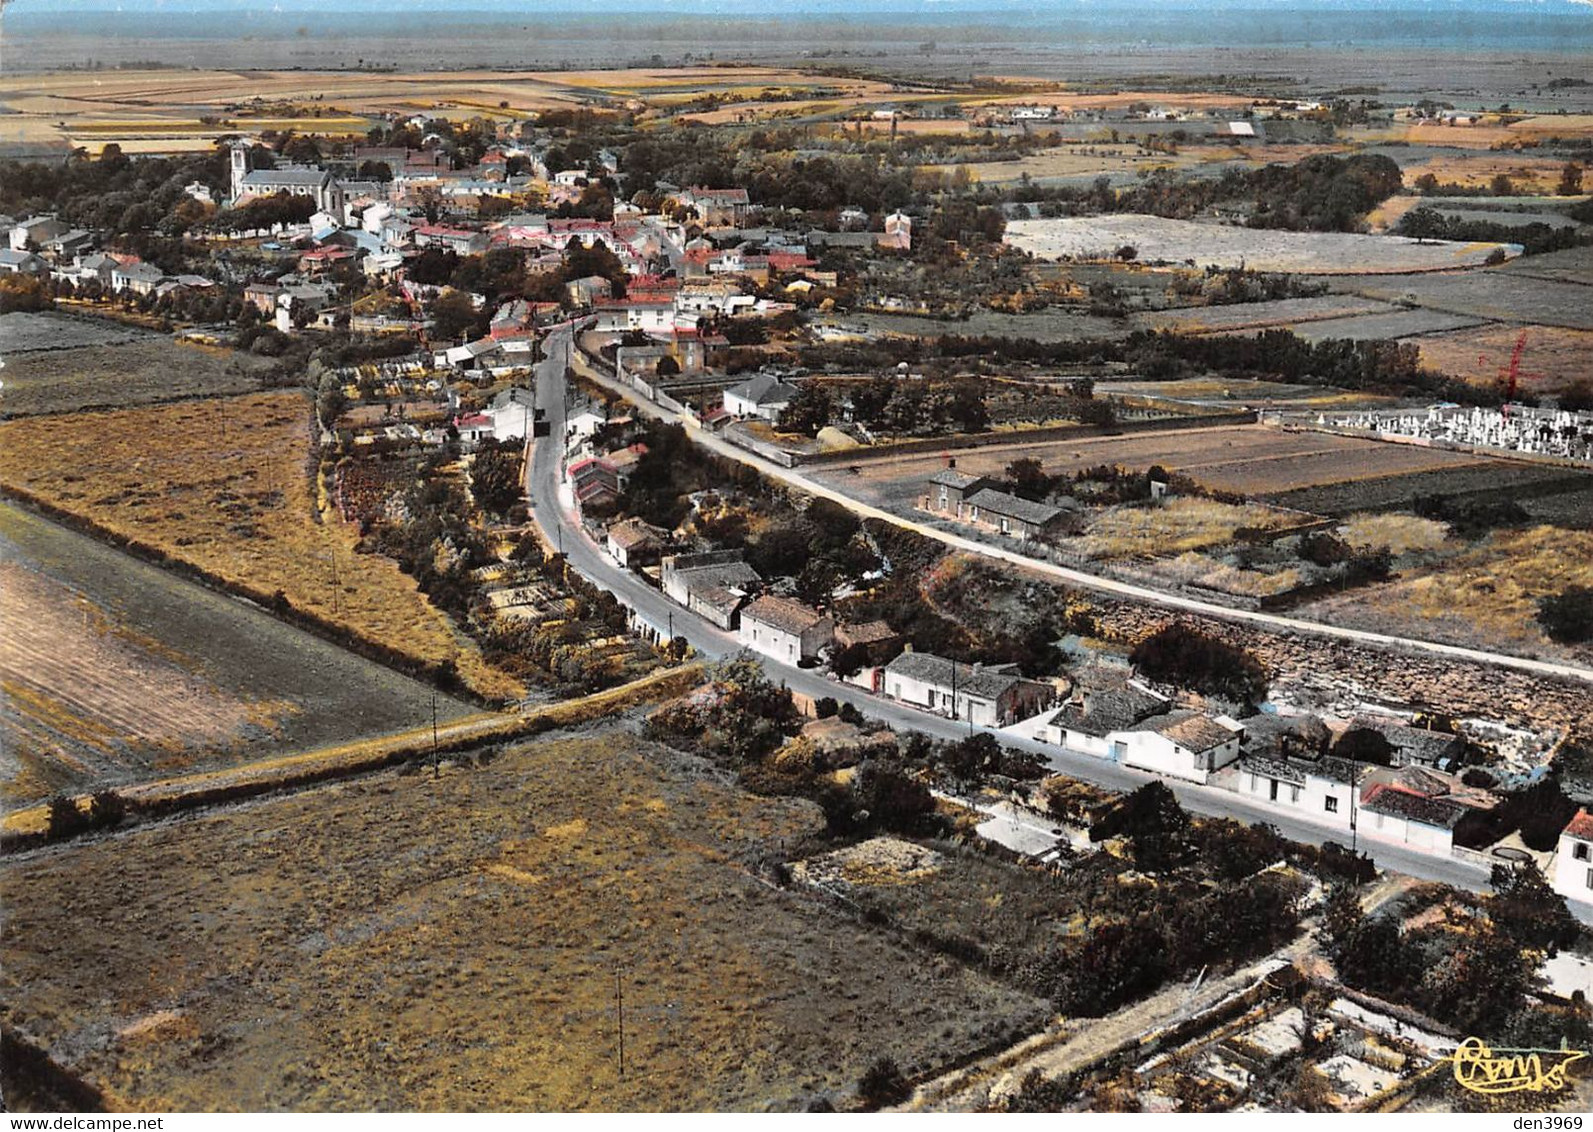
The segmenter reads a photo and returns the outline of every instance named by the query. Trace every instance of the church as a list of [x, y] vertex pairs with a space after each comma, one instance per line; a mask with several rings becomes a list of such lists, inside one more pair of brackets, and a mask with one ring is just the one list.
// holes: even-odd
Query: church
[[249, 170], [249, 145], [241, 141], [233, 144], [231, 151], [231, 202], [234, 207], [256, 197], [270, 196], [280, 192], [314, 197], [318, 211], [337, 217], [343, 217], [344, 193], [338, 181], [327, 170], [298, 166], [269, 169]]

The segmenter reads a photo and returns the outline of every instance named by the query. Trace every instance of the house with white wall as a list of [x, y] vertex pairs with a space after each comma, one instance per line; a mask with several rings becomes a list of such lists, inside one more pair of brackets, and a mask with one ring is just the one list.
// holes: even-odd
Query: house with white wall
[[1114, 758], [1125, 765], [1203, 784], [1214, 773], [1238, 759], [1244, 730], [1242, 725], [1226, 716], [1211, 717], [1195, 711], [1179, 711], [1151, 717], [1133, 730], [1114, 732], [1109, 738]]
[[778, 661], [792, 665], [816, 659], [822, 649], [827, 648], [833, 640], [834, 623], [831, 617], [797, 600], [765, 594], [742, 609], [738, 639], [742, 645]]
[[1585, 807], [1580, 809], [1560, 835], [1551, 883], [1554, 891], [1570, 900], [1593, 903], [1593, 814]]
[[767, 373], [760, 373], [752, 378], [725, 391], [723, 404], [726, 412], [738, 418], [757, 417], [772, 422], [777, 422], [781, 414], [797, 396], [798, 389]]
[[1071, 750], [1104, 758], [1112, 757], [1111, 735], [1134, 728], [1141, 721], [1167, 712], [1169, 699], [1140, 685], [1131, 682], [1121, 687], [1092, 689], [1081, 694], [1052, 714], [1036, 733], [1036, 738]]
[[883, 691], [890, 698], [925, 710], [968, 721], [976, 726], [1003, 727], [1039, 712], [1055, 697], [1054, 686], [1019, 676], [1014, 665], [969, 665], [925, 653], [908, 651], [901, 654], [884, 667]]
[[1357, 763], [1331, 756], [1311, 761], [1293, 760], [1255, 754], [1247, 754], [1241, 757], [1235, 787], [1238, 793], [1284, 808], [1295, 810], [1313, 820], [1350, 828], [1353, 792], [1366, 773]]
[[1390, 784], [1379, 783], [1369, 789], [1359, 804], [1358, 828], [1362, 836], [1407, 845], [1426, 852], [1447, 853], [1452, 851], [1456, 827], [1467, 814], [1467, 806], [1444, 797], [1419, 794]]

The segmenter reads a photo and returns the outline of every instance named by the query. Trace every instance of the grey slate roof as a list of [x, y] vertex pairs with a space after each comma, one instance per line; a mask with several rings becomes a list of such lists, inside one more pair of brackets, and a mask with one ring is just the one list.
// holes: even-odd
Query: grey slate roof
[[1305, 783], [1306, 773], [1305, 768], [1289, 761], [1260, 755], [1244, 755], [1240, 762], [1241, 770], [1269, 778], [1301, 785]]
[[1167, 701], [1134, 688], [1123, 688], [1089, 692], [1082, 703], [1068, 704], [1053, 720], [1055, 725], [1097, 737], [1103, 737], [1112, 732], [1131, 729], [1142, 721], [1166, 711]]
[[799, 392], [796, 387], [785, 383], [777, 377], [761, 372], [745, 382], [731, 388], [726, 392], [760, 406], [784, 403], [789, 403]]
[[1467, 812], [1467, 807], [1444, 799], [1424, 797], [1389, 786], [1377, 788], [1361, 805], [1364, 810], [1398, 817], [1445, 829], [1453, 829]]
[[243, 179], [243, 184], [250, 188], [278, 186], [290, 187], [297, 186], [319, 187], [331, 179], [331, 174], [324, 170], [306, 169], [261, 169], [248, 172]]
[[1051, 522], [1064, 514], [1059, 508], [1046, 504], [1030, 501], [996, 489], [984, 488], [969, 497], [967, 503], [983, 512], [1014, 519], [1039, 527]]
[[907, 677], [950, 690], [954, 681], [958, 693], [994, 701], [1022, 679], [1007, 666], [976, 667], [923, 652], [904, 652], [886, 665], [887, 673]]
[[928, 482], [934, 485], [948, 487], [960, 490], [964, 490], [973, 485], [984, 481], [983, 477], [960, 472], [953, 468], [946, 468], [938, 471], [930, 477]]

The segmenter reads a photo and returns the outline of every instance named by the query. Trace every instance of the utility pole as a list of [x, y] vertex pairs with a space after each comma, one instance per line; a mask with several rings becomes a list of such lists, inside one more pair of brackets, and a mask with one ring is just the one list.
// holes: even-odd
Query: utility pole
[[437, 722], [437, 700], [436, 691], [434, 689], [431, 696], [431, 719], [433, 735], [433, 757], [434, 779], [440, 777], [440, 758]]

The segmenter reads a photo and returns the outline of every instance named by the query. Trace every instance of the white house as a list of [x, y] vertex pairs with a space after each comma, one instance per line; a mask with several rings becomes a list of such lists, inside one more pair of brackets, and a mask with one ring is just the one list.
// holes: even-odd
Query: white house
[[534, 410], [534, 395], [530, 389], [512, 387], [497, 394], [491, 401], [485, 412], [492, 422], [493, 435], [498, 441], [513, 440], [523, 440], [531, 435]]
[[903, 652], [884, 667], [883, 687], [886, 696], [925, 710], [967, 720], [975, 726], [1003, 727], [1041, 711], [1054, 696], [1054, 686], [1020, 677], [1013, 665], [968, 665], [924, 652]]
[[1134, 730], [1113, 733], [1110, 737], [1114, 758], [1126, 765], [1203, 784], [1216, 771], [1238, 759], [1243, 726], [1226, 716], [1210, 717], [1197, 712], [1180, 711], [1150, 718]]
[[738, 418], [757, 417], [774, 423], [797, 396], [798, 389], [769, 374], [761, 373], [752, 378], [725, 391], [723, 404], [726, 412]]
[[42, 275], [48, 272], [49, 268], [45, 260], [32, 252], [7, 248], [0, 251], [0, 273]]
[[739, 549], [667, 556], [661, 560], [661, 586], [666, 596], [707, 619], [721, 629], [732, 630], [737, 627], [740, 612], [749, 595], [748, 590], [762, 582], [757, 572], [743, 560]]
[[1455, 826], [1467, 815], [1467, 807], [1447, 798], [1423, 795], [1391, 785], [1379, 784], [1368, 791], [1359, 805], [1358, 827], [1362, 834], [1376, 839], [1409, 845], [1422, 851], [1447, 854], [1452, 851]]
[[1569, 899], [1593, 904], [1593, 813], [1582, 807], [1560, 835], [1552, 880], [1553, 890]]
[[1112, 757], [1111, 735], [1133, 728], [1141, 721], [1166, 712], [1169, 700], [1162, 695], [1136, 684], [1130, 683], [1124, 687], [1091, 690], [1054, 712], [1037, 733], [1036, 738], [1071, 750], [1104, 758]]
[[658, 562], [661, 552], [671, 541], [670, 533], [636, 518], [628, 518], [610, 525], [606, 532], [606, 550], [621, 568], [629, 569]]
[[1362, 774], [1356, 763], [1328, 756], [1314, 762], [1296, 761], [1258, 755], [1246, 755], [1241, 759], [1236, 784], [1237, 792], [1285, 808], [1293, 809], [1315, 820], [1350, 828], [1352, 812], [1351, 796]]
[[137, 294], [150, 294], [165, 278], [164, 273], [152, 265], [141, 261], [119, 265], [111, 270], [111, 287], [116, 292], [130, 291]]
[[742, 645], [771, 658], [792, 665], [815, 658], [833, 639], [834, 624], [832, 618], [798, 601], [766, 594], [742, 609], [738, 639]]

